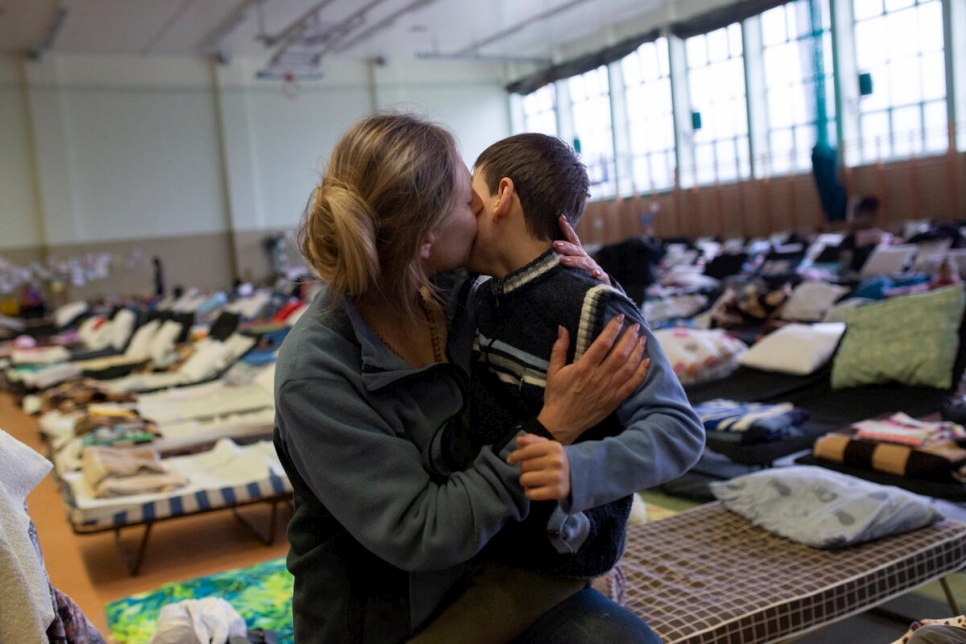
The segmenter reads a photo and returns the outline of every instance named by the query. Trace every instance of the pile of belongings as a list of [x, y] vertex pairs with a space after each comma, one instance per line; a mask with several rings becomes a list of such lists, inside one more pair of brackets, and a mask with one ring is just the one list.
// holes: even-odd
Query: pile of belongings
[[813, 448], [813, 456], [846, 465], [916, 479], [947, 483], [966, 481], [966, 428], [951, 421], [921, 421], [900, 412], [884, 418], [863, 420], [854, 424], [842, 431], [827, 434], [818, 439]]
[[719, 440], [732, 441], [738, 444], [749, 445], [781, 440], [796, 434], [801, 426], [809, 417], [808, 411], [787, 402], [769, 404], [757, 402], [740, 402], [722, 399], [716, 399], [693, 405], [705, 427], [708, 437], [713, 437]]

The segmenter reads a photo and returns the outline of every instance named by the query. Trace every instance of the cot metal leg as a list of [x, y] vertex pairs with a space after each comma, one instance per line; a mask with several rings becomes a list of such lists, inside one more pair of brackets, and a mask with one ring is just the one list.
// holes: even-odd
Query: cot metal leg
[[235, 517], [253, 533], [264, 545], [269, 546], [274, 543], [276, 522], [277, 518], [277, 507], [278, 501], [272, 501], [270, 519], [268, 530], [264, 531], [257, 526], [248, 518], [238, 512], [237, 508], [233, 507], [232, 511]]
[[952, 615], [961, 615], [962, 613], [959, 608], [949, 585], [946, 577], [943, 577], [939, 580], [945, 594], [950, 607], [952, 610]]
[[140, 541], [135, 551], [133, 551], [124, 544], [120, 537], [121, 527], [115, 528], [115, 542], [123, 557], [125, 564], [129, 571], [130, 576], [135, 576], [138, 574], [143, 558], [153, 522], [144, 523], [145, 528]]

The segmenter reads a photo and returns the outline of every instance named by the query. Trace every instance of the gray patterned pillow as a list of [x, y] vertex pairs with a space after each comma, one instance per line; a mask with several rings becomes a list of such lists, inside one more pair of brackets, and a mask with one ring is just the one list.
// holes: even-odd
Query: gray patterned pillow
[[892, 486], [885, 486], [816, 466], [793, 466], [768, 469], [710, 485], [712, 494], [730, 510], [742, 516], [763, 529], [793, 541], [818, 548], [839, 548], [927, 526], [943, 518], [923, 497]]

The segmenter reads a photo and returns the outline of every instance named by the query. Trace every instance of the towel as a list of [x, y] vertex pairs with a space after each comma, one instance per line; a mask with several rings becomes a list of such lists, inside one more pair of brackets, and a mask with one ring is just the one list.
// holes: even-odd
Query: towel
[[50, 589], [50, 583], [38, 551], [30, 539], [30, 520], [25, 507], [27, 495], [43, 480], [52, 468], [52, 464], [30, 448], [0, 429], [0, 580], [0, 631], [3, 635], [3, 640], [23, 644], [48, 641], [45, 631], [55, 618]]

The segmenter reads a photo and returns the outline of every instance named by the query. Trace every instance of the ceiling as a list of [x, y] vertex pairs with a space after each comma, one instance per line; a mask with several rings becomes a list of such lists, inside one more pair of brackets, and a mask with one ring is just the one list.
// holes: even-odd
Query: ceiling
[[26, 52], [41, 56], [47, 53], [208, 56], [212, 55], [265, 57], [266, 63], [315, 66], [328, 57], [397, 60], [420, 58], [480, 58], [506, 61], [536, 59], [549, 61], [555, 48], [607, 31], [611, 27], [663, 8], [670, 0], [175, 0], [0, 0], [0, 53]]

